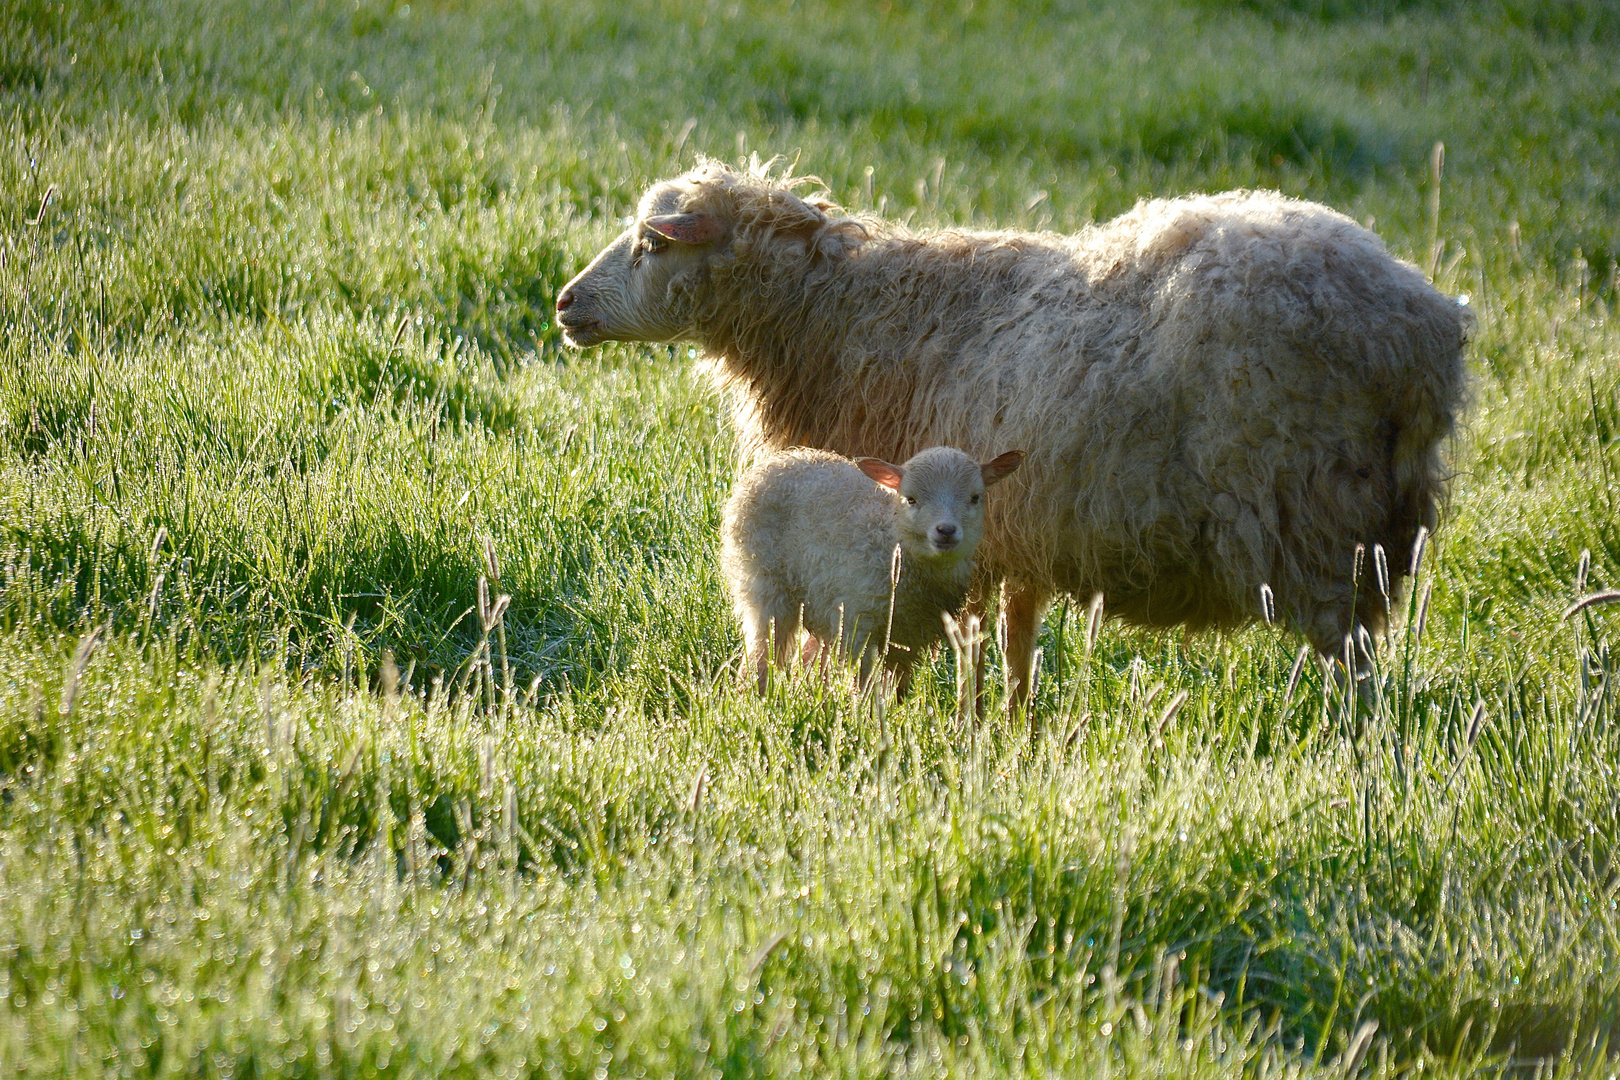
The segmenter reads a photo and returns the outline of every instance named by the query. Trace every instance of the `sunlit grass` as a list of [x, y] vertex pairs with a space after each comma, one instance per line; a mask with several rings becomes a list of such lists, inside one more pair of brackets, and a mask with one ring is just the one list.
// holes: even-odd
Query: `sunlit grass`
[[[30, 1075], [1207, 1075], [1484, 1074], [1541, 1061], [1560, 1075], [1608, 1075], [1620, 1016], [1620, 745], [1611, 693], [1614, 606], [1565, 609], [1620, 578], [1620, 336], [1614, 323], [1620, 97], [1613, 12], [1595, 1], [1318, 3], [832, 3], [400, 4], [341, 5], [0, 5], [0, 903], [0, 1067]], [[550, 320], [555, 291], [619, 225], [645, 183], [707, 153], [731, 158], [786, 153], [850, 205], [921, 223], [1074, 228], [1149, 196], [1250, 184], [1323, 200], [1367, 222], [1476, 310], [1473, 404], [1452, 453], [1456, 492], [1371, 684], [1349, 697], [1276, 630], [1188, 640], [1104, 626], [1090, 643], [1083, 599], [1055, 608], [1047, 624], [1035, 741], [1020, 720], [959, 721], [949, 657], [937, 657], [910, 701], [881, 707], [836, 681], [788, 680], [762, 701], [737, 685], [738, 642], [716, 568], [717, 519], [734, 464], [727, 417], [683, 346], [564, 353]]]

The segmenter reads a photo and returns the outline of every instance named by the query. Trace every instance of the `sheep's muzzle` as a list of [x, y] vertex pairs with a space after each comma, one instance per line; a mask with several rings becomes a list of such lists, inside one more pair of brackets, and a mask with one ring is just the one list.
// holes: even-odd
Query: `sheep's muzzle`
[[600, 320], [576, 305], [577, 296], [571, 285], [559, 295], [556, 303], [557, 323], [562, 330], [565, 342], [572, 347], [583, 348], [599, 343], [607, 337]]
[[572, 347], [583, 348], [594, 345], [606, 340], [607, 336], [599, 320], [591, 319], [572, 321], [559, 316], [557, 321], [562, 330], [565, 343]]

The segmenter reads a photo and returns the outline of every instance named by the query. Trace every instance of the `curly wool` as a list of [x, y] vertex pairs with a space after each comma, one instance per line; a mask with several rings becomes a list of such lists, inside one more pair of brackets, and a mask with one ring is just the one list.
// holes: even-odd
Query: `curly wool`
[[1067, 235], [951, 230], [922, 234], [871, 217], [840, 217], [831, 203], [795, 196], [799, 183], [707, 163], [646, 193], [642, 213], [709, 213], [724, 222], [729, 238], [695, 273], [673, 282], [718, 382], [734, 394], [739, 439], [747, 455], [798, 445], [899, 460], [928, 445], [951, 444], [979, 456], [1006, 444], [1038, 447], [987, 519], [979, 576], [1039, 593], [1105, 594], [1109, 613], [1144, 626], [1237, 627], [1262, 614], [1261, 585], [1270, 585], [1278, 613], [1331, 653], [1357, 620], [1375, 630], [1385, 623], [1385, 600], [1352, 576], [1356, 545], [1386, 549], [1395, 592], [1420, 526], [1433, 529], [1447, 480], [1439, 452], [1464, 400], [1467, 313], [1351, 219], [1322, 206], [1256, 190], [1143, 202], [1117, 219]]

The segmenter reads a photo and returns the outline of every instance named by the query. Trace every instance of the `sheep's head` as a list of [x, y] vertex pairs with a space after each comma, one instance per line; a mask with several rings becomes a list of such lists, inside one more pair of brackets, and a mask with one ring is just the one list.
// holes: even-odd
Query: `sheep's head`
[[662, 342], [697, 336], [706, 304], [710, 272], [717, 262], [736, 258], [735, 249], [765, 240], [810, 241], [828, 220], [825, 212], [832, 204], [816, 199], [802, 200], [790, 190], [805, 179], [772, 180], [764, 168], [744, 174], [716, 162], [704, 162], [684, 175], [654, 184], [641, 199], [635, 221], [566, 286], [557, 298], [557, 318], [568, 344], [583, 348], [608, 340]]
[[896, 520], [900, 544], [915, 558], [971, 559], [982, 532], [985, 490], [1017, 468], [1024, 456], [1023, 451], [1009, 451], [981, 465], [959, 449], [937, 447], [922, 451], [899, 467], [874, 458], [857, 458], [855, 464], [870, 478], [900, 496]]

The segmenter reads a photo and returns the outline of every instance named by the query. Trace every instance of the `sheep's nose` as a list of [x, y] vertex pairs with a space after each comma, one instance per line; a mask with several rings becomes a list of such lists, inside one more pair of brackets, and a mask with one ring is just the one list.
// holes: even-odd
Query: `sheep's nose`
[[934, 528], [937, 535], [941, 540], [949, 540], [955, 537], [959, 527], [953, 523], [938, 523]]
[[563, 311], [573, 304], [575, 297], [572, 287], [566, 289], [557, 297], [556, 304], [556, 309], [559, 313]]

